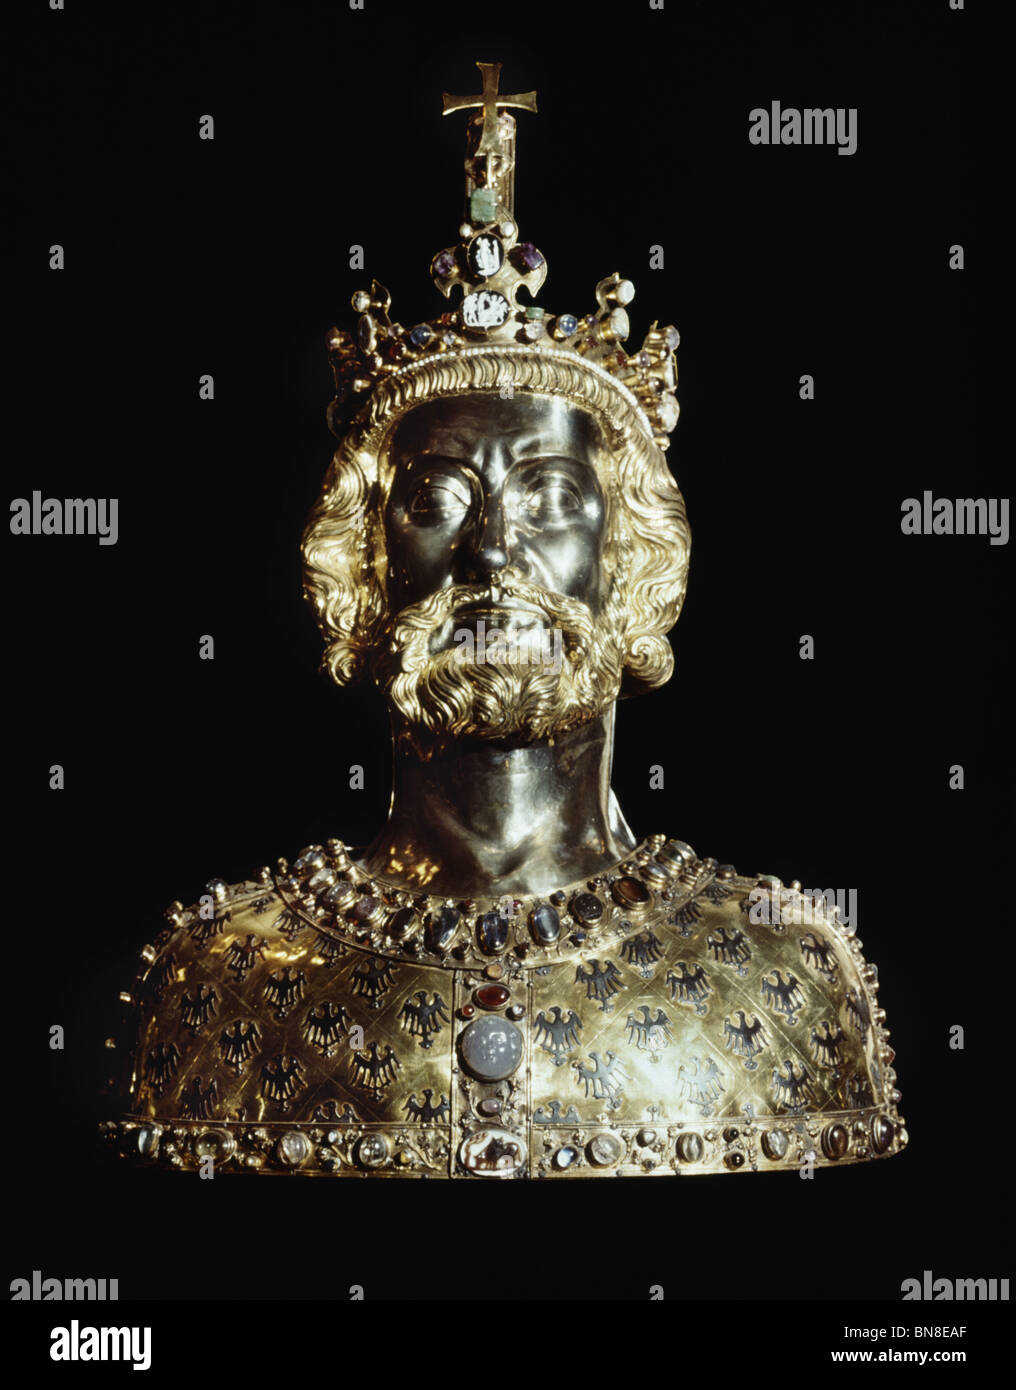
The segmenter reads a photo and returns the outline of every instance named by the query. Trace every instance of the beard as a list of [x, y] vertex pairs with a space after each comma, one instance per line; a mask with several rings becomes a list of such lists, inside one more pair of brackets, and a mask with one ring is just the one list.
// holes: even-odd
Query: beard
[[[530, 740], [543, 740], [594, 719], [618, 698], [623, 670], [622, 605], [614, 585], [598, 618], [583, 601], [544, 590], [509, 570], [487, 585], [451, 585], [402, 610], [390, 624], [374, 675], [389, 701], [410, 727], [421, 727], [434, 734], [470, 735], [492, 740], [521, 735]], [[487, 637], [488, 650], [476, 656], [472, 639], [461, 646], [447, 646], [453, 631], [457, 642], [476, 631], [475, 615], [455, 614], [465, 606], [487, 605], [496, 610], [512, 598], [539, 611], [525, 614], [525, 621], [542, 625], [542, 631], [530, 626], [519, 636], [492, 643], [496, 623]], [[552, 638], [556, 655], [552, 663], [545, 658]], [[508, 610], [505, 615], [506, 628], [517, 624]]]

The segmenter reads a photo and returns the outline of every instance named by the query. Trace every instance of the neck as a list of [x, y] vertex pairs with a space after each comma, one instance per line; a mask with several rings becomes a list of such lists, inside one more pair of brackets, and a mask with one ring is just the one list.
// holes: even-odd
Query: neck
[[394, 790], [388, 822], [360, 859], [370, 873], [382, 875], [408, 888], [447, 895], [546, 894], [574, 881], [593, 876], [624, 857], [637, 845], [610, 788], [614, 718], [614, 705], [603, 716], [544, 743], [519, 745], [462, 739], [439, 741], [418, 749], [407, 739], [395, 738]]

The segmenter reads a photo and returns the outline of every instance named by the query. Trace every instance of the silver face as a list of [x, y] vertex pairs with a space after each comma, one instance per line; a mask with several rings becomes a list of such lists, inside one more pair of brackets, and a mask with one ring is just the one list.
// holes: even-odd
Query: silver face
[[[484, 585], [508, 567], [544, 590], [581, 600], [598, 616], [605, 595], [602, 555], [607, 509], [599, 478], [604, 448], [599, 427], [590, 414], [559, 399], [518, 395], [504, 400], [498, 395], [475, 394], [431, 402], [416, 408], [398, 425], [389, 454], [395, 471], [385, 514], [389, 606], [394, 613], [451, 584]], [[468, 617], [522, 623], [533, 605], [493, 603], [471, 606]]]

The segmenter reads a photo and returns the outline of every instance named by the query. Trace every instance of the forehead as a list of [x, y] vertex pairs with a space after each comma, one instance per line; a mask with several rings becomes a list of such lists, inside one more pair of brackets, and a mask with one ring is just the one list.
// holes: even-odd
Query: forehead
[[518, 393], [507, 400], [496, 393], [474, 393], [426, 402], [412, 409], [397, 425], [389, 448], [394, 459], [403, 459], [423, 453], [467, 457], [488, 441], [495, 440], [517, 457], [551, 451], [583, 459], [593, 457], [603, 445], [602, 431], [593, 414], [562, 399]]

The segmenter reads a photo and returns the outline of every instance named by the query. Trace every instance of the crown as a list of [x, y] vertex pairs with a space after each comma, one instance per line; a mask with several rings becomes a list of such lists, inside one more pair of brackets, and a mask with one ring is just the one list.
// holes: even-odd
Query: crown
[[508, 362], [515, 353], [561, 356], [613, 381], [657, 446], [665, 450], [678, 418], [675, 351], [680, 340], [676, 328], [652, 325], [639, 352], [629, 355], [621, 346], [630, 333], [627, 307], [636, 293], [632, 283], [615, 272], [596, 285], [596, 309], [580, 317], [568, 312], [552, 315], [534, 301], [547, 275], [547, 260], [532, 242], [522, 241], [514, 212], [515, 120], [506, 107], [536, 112], [536, 93], [500, 94], [500, 63], [476, 63], [482, 76], [482, 93], [469, 97], [443, 96], [443, 113], [480, 108], [467, 124], [465, 207], [457, 244], [440, 250], [431, 260], [431, 277], [446, 300], [461, 291], [456, 309], [408, 328], [390, 320], [391, 294], [376, 280], [352, 296], [352, 306], [359, 316], [355, 336], [333, 327], [327, 340], [337, 395], [329, 417], [354, 415], [379, 384], [427, 362], [493, 350]]

